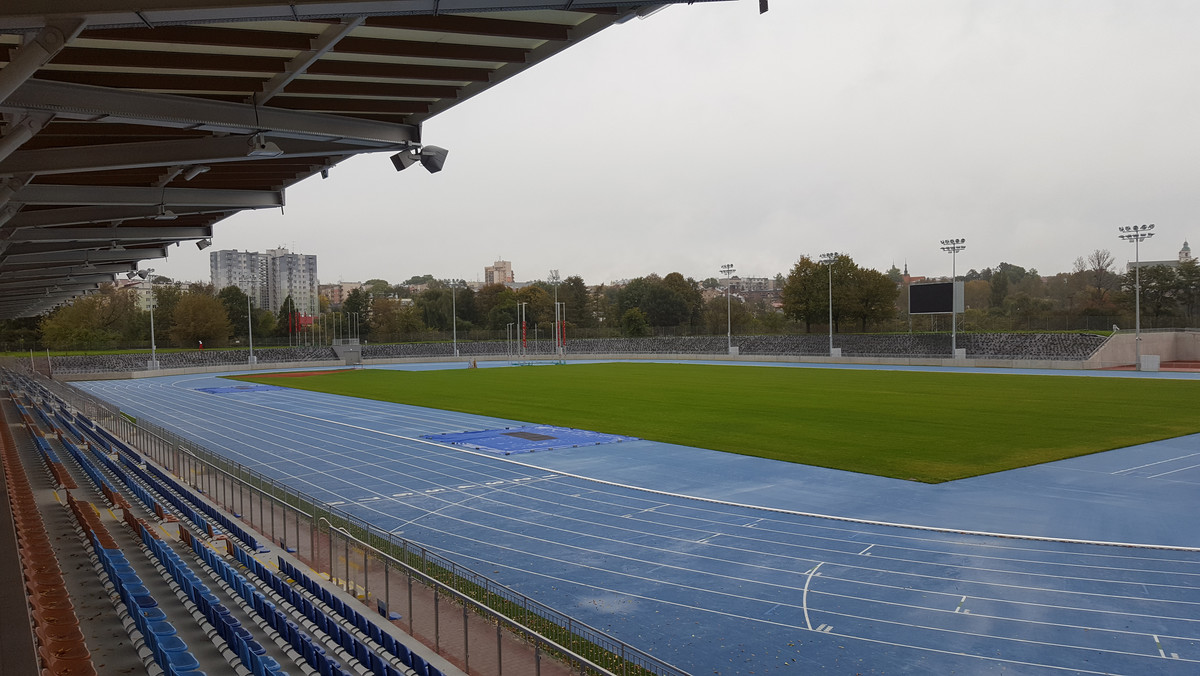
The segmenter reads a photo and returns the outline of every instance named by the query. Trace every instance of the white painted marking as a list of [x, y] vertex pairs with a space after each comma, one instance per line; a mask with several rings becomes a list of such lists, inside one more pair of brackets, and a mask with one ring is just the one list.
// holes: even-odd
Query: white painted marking
[[335, 506], [344, 504], [344, 501], [334, 501], [327, 503], [331, 506]]
[[1162, 647], [1160, 639], [1157, 635], [1152, 635], [1159, 653], [1160, 657], [1165, 658], [1167, 657]]
[[1147, 478], [1156, 478], [1179, 472], [1185, 471], [1199, 467], [1200, 467], [1200, 464], [1193, 465], [1148, 476]]
[[359, 502], [362, 502], [373, 501], [381, 499], [380, 497], [376, 496], [371, 496], [373, 497], [368, 497], [360, 499]]
[[403, 492], [405, 493], [401, 493], [393, 494], [393, 497], [407, 497], [413, 495], [413, 493], [409, 492]]
[[429, 489], [425, 491], [428, 494], [443, 492], [444, 492], [445, 489], [441, 488], [437, 488], [433, 489]]
[[815, 567], [810, 570], [803, 589], [802, 600], [802, 604], [803, 612], [807, 628], [811, 631], [812, 627], [811, 622], [808, 615], [807, 598], [809, 586], [814, 575], [823, 562], [819, 562]]
[[1179, 657], [1177, 653], [1172, 652], [1171, 654], [1171, 658], [1174, 659], [1179, 659]]
[[458, 489], [469, 489], [477, 487], [477, 485], [462, 485], [458, 486]]
[[713, 539], [722, 534], [718, 533], [713, 534], [697, 540], [697, 543], [702, 543], [700, 544], [709, 543]]
[[875, 545], [873, 544], [872, 544], [867, 547], [861, 551], [860, 550], [859, 555], [867, 555], [867, 552]]
[[822, 631], [825, 633], [830, 633], [832, 629], [832, 625], [826, 625], [824, 629], [818, 631]]
[[820, 632], [824, 631], [827, 626], [826, 624], [822, 624], [817, 627], [816, 631]]
[[484, 484], [488, 486], [499, 485], [505, 483], [505, 481], [501, 480], [496, 481], [487, 482]]
[[1200, 453], [1192, 453], [1159, 461], [1148, 463], [1141, 465], [1112, 472], [1111, 474], [1116, 474], [1133, 471], [1147, 467], [1195, 456], [1200, 455]]

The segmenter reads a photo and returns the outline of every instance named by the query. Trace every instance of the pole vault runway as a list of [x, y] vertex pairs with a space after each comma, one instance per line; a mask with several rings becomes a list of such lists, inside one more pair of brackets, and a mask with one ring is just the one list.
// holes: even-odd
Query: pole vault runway
[[[425, 435], [519, 426], [520, 422], [290, 390], [249, 391], [212, 394], [198, 390], [230, 385], [210, 375], [76, 383], [81, 388], [322, 500], [432, 549], [697, 675], [704, 674], [1071, 674], [1200, 674], [1200, 554], [1195, 549], [1127, 547], [939, 532], [799, 514], [786, 497], [797, 485], [778, 487], [782, 464], [689, 449], [643, 441], [499, 457], [420, 439]], [[1168, 448], [1146, 464], [1106, 460], [1095, 476], [1166, 476], [1145, 485], [1190, 484], [1200, 460], [1200, 442], [1188, 437], [1190, 446]], [[870, 509], [881, 509], [872, 487], [885, 485], [846, 475]], [[992, 489], [1020, 492], [1022, 483], [1000, 481]], [[899, 504], [898, 515], [921, 514], [920, 505]], [[845, 474], [825, 471], [816, 476], [826, 484]], [[813, 485], [811, 495], [822, 496], [830, 487]], [[754, 482], [776, 490], [749, 491]]]

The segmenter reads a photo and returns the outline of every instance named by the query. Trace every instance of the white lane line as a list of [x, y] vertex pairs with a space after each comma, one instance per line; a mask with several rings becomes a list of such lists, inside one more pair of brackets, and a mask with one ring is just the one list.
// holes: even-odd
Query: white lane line
[[1200, 467], [1200, 464], [1193, 465], [1152, 475], [1145, 478], [1156, 478], [1164, 476], [1175, 473], [1197, 468]]
[[959, 603], [954, 612], [956, 613], [963, 612], [963, 606], [967, 597], [963, 595]]
[[1118, 474], [1133, 471], [1147, 467], [1183, 459], [1200, 455], [1200, 453], [1193, 453], [1166, 459], [1116, 471], [1115, 471], [1110, 474]]
[[1161, 644], [1160, 638], [1156, 635], [1152, 635], [1156, 646], [1159, 653], [1160, 657], [1166, 658], [1166, 655]]
[[873, 544], [872, 544], [867, 547], [861, 551], [860, 550], [859, 555], [867, 555], [867, 552], [875, 545]]
[[393, 494], [392, 497], [408, 497], [413, 495], [413, 493], [409, 492], [405, 492], [401, 493]]
[[331, 506], [335, 506], [345, 504], [344, 501], [334, 501], [327, 503], [327, 504]]
[[823, 563], [824, 562], [820, 562], [810, 570], [803, 589], [802, 601], [802, 605], [806, 626], [811, 631], [812, 627], [808, 612], [807, 599], [809, 587], [813, 576]]

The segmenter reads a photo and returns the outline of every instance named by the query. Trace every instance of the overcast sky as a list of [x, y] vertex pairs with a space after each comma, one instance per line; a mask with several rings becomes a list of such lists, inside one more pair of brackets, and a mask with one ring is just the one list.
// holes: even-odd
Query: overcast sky
[[[286, 211], [244, 213], [217, 225], [214, 249], [263, 250], [281, 245], [316, 256], [322, 283], [384, 278], [394, 283], [419, 273], [476, 280], [497, 257], [512, 260], [518, 280], [543, 279], [552, 268], [594, 283], [674, 271], [703, 280], [731, 262], [741, 275], [768, 276], [787, 271], [800, 256], [838, 250], [879, 271], [907, 262], [913, 275], [949, 275], [951, 257], [938, 249], [940, 239], [964, 236], [968, 248], [958, 256], [958, 271], [1010, 262], [1047, 273], [1070, 270], [1074, 259], [1098, 248], [1111, 249], [1122, 266], [1134, 248], [1116, 238], [1117, 226], [1154, 222], [1158, 235], [1142, 246], [1142, 259], [1174, 258], [1185, 239], [1200, 247], [1200, 4], [1190, 0], [778, 0], [760, 17], [754, 0], [671, 6], [654, 16], [613, 27], [425, 124], [424, 141], [451, 150], [444, 171], [432, 176], [417, 166], [396, 174], [385, 154], [358, 157], [288, 190]], [[186, 243], [152, 266], [177, 279], [208, 279], [208, 254]]]

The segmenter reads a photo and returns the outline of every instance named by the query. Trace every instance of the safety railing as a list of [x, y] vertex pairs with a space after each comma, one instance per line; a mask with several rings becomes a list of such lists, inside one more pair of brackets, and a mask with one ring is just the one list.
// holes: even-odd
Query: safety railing
[[606, 676], [688, 676], [684, 671], [436, 553], [227, 458], [148, 419], [133, 418], [65, 384], [53, 392], [79, 410], [91, 410], [90, 418], [204, 495], [337, 584], [471, 675], [498, 676], [505, 674], [571, 674]]

